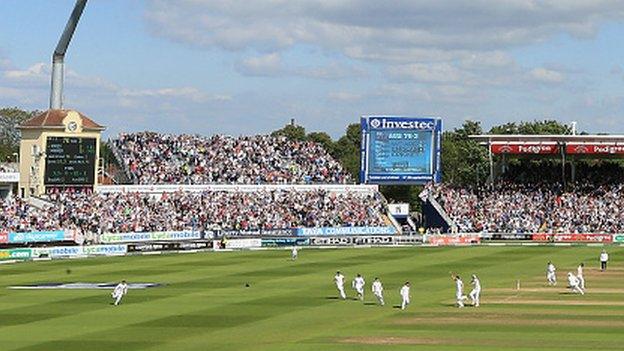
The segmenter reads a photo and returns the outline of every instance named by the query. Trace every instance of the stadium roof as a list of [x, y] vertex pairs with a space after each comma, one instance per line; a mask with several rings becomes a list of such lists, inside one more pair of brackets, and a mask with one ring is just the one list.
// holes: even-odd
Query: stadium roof
[[482, 134], [480, 135], [470, 135], [469, 137], [483, 143], [496, 142], [502, 143], [507, 142], [518, 142], [545, 143], [549, 142], [570, 143], [624, 143], [624, 135], [529, 135], [507, 134]]
[[[71, 110], [59, 109], [50, 109], [22, 123], [19, 127], [27, 129], [34, 128], [65, 128], [63, 121], [64, 119]], [[82, 128], [89, 130], [103, 130], [106, 128], [98, 124], [78, 111], [73, 111], [79, 114], [82, 121]]]

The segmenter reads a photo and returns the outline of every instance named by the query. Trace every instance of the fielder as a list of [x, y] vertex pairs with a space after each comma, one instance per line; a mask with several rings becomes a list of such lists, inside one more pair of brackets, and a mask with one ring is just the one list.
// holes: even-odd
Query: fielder
[[114, 305], [118, 305], [121, 301], [123, 296], [127, 294], [128, 288], [128, 286], [125, 280], [122, 280], [121, 283], [120, 283], [116, 286], [111, 294], [113, 299], [115, 299]]
[[579, 281], [579, 284], [580, 288], [584, 290], [585, 288], [585, 282], [583, 274], [584, 264], [585, 263], [580, 263], [578, 267], [577, 268], [577, 277]]
[[402, 301], [401, 308], [403, 311], [410, 302], [410, 283], [406, 282], [402, 287], [400, 290], [400, 294], [402, 298]]
[[573, 293], [579, 293], [584, 296], [584, 292], [579, 285], [580, 284], [579, 280], [572, 272], [568, 272], [568, 280], [569, 286], [571, 289]]
[[344, 275], [342, 275], [340, 271], [337, 271], [335, 276], [334, 277], [334, 281], [339, 292], [340, 297], [344, 300], [345, 298], [346, 300], [346, 295], [344, 289], [344, 279], [345, 279]]
[[556, 286], [557, 282], [556, 277], [556, 268], [553, 263], [549, 261], [547, 265], [547, 279], [548, 285], [552, 286]]
[[372, 291], [381, 306], [384, 306], [385, 304], [383, 296], [383, 288], [382, 284], [377, 276], [372, 284]]
[[453, 280], [455, 281], [456, 285], [456, 304], [458, 308], [462, 308], [465, 306], [464, 305], [463, 301], [467, 298], [463, 293], [463, 289], [464, 285], [462, 280], [461, 280], [460, 276], [456, 275], [453, 275]]
[[298, 251], [297, 246], [293, 246], [291, 254], [291, 260], [295, 261], [298, 257]]
[[364, 299], [364, 291], [365, 281], [363, 277], [359, 274], [357, 274], [357, 275], [352, 282], [352, 287], [356, 290], [357, 294], [356, 298], [363, 301]]
[[480, 302], [480, 298], [481, 286], [479, 278], [474, 274], [473, 273], [471, 283], [473, 286], [473, 288], [469, 295], [472, 301], [473, 306], [475, 307], [479, 307]]

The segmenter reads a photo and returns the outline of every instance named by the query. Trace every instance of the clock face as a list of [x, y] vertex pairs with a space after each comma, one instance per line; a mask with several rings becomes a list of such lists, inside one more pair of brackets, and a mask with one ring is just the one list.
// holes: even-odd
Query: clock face
[[69, 121], [68, 127], [67, 125], [68, 130], [73, 132], [77, 130], [77, 126], [78, 127], [76, 122], [74, 121], [70, 122]]

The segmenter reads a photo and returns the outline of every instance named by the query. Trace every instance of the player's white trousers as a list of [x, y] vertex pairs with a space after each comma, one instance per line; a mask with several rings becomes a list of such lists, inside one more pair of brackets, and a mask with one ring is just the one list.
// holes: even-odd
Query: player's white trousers
[[557, 281], [556, 280], [556, 274], [554, 273], [548, 273], [547, 276], [547, 280], [549, 285], [556, 285]]
[[342, 299], [346, 299], [346, 295], [344, 290], [344, 286], [337, 285], [337, 288], [339, 292], [339, 294]]
[[410, 301], [409, 297], [405, 297], [405, 295], [402, 299], [401, 310], [402, 308], [402, 310], [406, 308], [406, 307], [410, 302]]
[[585, 288], [585, 281], [583, 277], [581, 276], [577, 276], [579, 281], [579, 284], [580, 288], [584, 290]]
[[464, 307], [464, 306], [463, 300], [467, 297], [458, 292], [457, 294], [456, 292], [456, 296], [457, 306], [460, 307]]
[[363, 287], [356, 287], [356, 291], [361, 300], [365, 299], [364, 298], [364, 291]]
[[374, 294], [378, 301], [381, 306], [385, 305], [384, 299], [382, 293], [377, 294], [376, 292], [375, 294]]
[[573, 285], [575, 286], [571, 286], [572, 292], [581, 293], [579, 294], [584, 295], [584, 292], [579, 285]]
[[113, 295], [113, 297], [115, 300], [114, 304], [117, 305], [119, 304], [122, 299], [123, 295], [124, 294], [121, 294], [117, 295]]
[[480, 290], [474, 289], [470, 292], [470, 294], [469, 295], [472, 301], [473, 306], [478, 307], [480, 303]]

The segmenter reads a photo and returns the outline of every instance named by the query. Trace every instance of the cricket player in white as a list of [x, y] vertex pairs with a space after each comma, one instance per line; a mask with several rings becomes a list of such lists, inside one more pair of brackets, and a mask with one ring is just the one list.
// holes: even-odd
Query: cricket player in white
[[600, 255], [601, 267], [601, 271], [605, 271], [607, 269], [607, 265], [609, 258], [609, 256], [607, 252], [603, 249]]
[[363, 277], [359, 274], [357, 274], [352, 283], [352, 287], [356, 290], [357, 294], [357, 298], [363, 301], [364, 299], [364, 291], [365, 281]]
[[372, 285], [372, 291], [381, 306], [384, 306], [385, 304], [383, 296], [383, 288], [382, 284], [378, 278], [376, 277], [373, 282]]
[[121, 301], [122, 297], [126, 294], [128, 290], [128, 286], [125, 280], [121, 280], [123, 281], [117, 285], [114, 289], [111, 295], [112, 295], [113, 299], [115, 299], [114, 305], [118, 305]]
[[577, 268], [577, 277], [579, 281], [579, 284], [580, 288], [584, 290], [585, 288], [585, 282], [583, 274], [584, 264], [585, 263], [580, 263], [578, 267]]
[[549, 261], [547, 265], [547, 279], [548, 285], [554, 286], [557, 284], [556, 277], [556, 268], [553, 263]]
[[462, 280], [461, 280], [460, 276], [454, 274], [453, 278], [456, 284], [456, 301], [457, 307], [461, 308], [465, 307], [463, 301], [467, 298], [463, 293], [463, 289], [464, 285]]
[[572, 292], [576, 292], [582, 294], [580, 295], [584, 295], [584, 292], [579, 285], [579, 281], [577, 277], [571, 272], [568, 272], [568, 279], [569, 287], [571, 288]]
[[339, 292], [340, 296], [342, 299], [346, 299], [346, 295], [344, 289], [344, 279], [345, 279], [344, 275], [342, 275], [340, 271], [338, 271], [335, 276], [334, 279], [334, 281]]
[[402, 301], [401, 308], [403, 311], [410, 302], [410, 283], [406, 282], [402, 287], [400, 290], [400, 294], [402, 298]]
[[297, 259], [298, 255], [298, 250], [296, 246], [293, 246], [291, 254], [291, 258], [293, 261]]
[[473, 306], [475, 307], [479, 307], [480, 302], [480, 298], [481, 286], [479, 278], [474, 274], [473, 273], [471, 283], [473, 286], [473, 288], [469, 295], [472, 301]]

